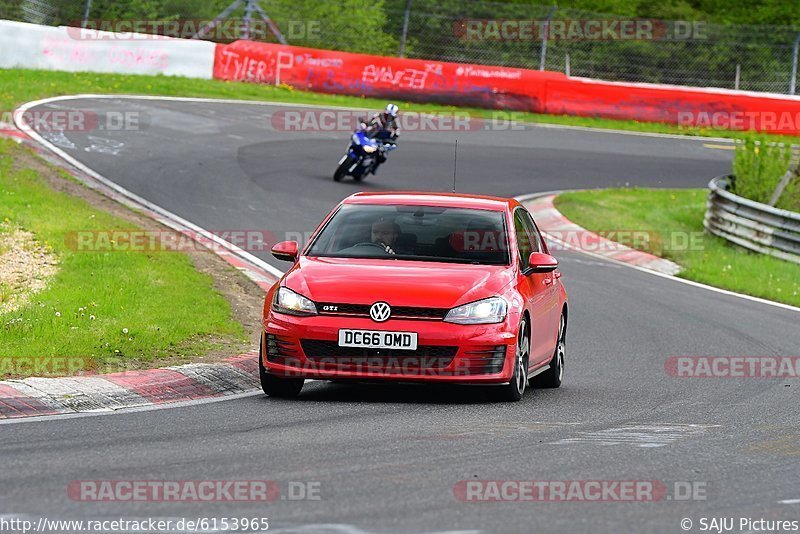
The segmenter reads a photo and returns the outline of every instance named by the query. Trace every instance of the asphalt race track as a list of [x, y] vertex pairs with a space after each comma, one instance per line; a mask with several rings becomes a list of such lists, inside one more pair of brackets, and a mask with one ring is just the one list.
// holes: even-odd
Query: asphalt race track
[[[529, 390], [521, 403], [495, 403], [485, 389], [308, 383], [298, 401], [275, 400], [256, 395], [165, 409], [0, 425], [0, 501], [11, 516], [77, 518], [269, 517], [272, 532], [682, 532], [680, 520], [707, 517], [800, 519], [800, 450], [799, 382], [792, 379], [691, 379], [670, 377], [663, 368], [668, 356], [797, 356], [800, 345], [800, 314], [695, 287], [572, 252], [559, 252], [571, 309], [564, 385], [558, 390]], [[139, 195], [207, 229], [266, 229], [275, 233], [311, 231], [332, 205], [356, 190], [451, 190], [454, 138], [459, 139], [458, 191], [502, 195], [629, 184], [656, 187], [704, 187], [710, 178], [729, 171], [732, 151], [707, 146], [720, 141], [652, 137], [573, 129], [530, 127], [521, 131], [407, 132], [381, 173], [362, 184], [332, 182], [331, 176], [350, 132], [281, 132], [271, 127], [271, 115], [285, 107], [112, 99], [61, 101], [48, 107], [141, 112], [141, 131], [67, 132], [50, 140], [101, 174]], [[141, 502], [133, 503], [81, 503], [67, 497], [69, 481], [84, 480], [186, 480], [269, 479], [285, 488], [290, 481], [319, 482], [320, 500], [279, 500], [269, 504]], [[455, 497], [453, 487], [462, 480], [643, 480], [664, 482], [669, 496], [657, 502], [462, 502]], [[673, 483], [692, 483], [705, 490], [706, 500], [679, 500]], [[278, 267], [287, 267], [263, 252], [256, 254]]]

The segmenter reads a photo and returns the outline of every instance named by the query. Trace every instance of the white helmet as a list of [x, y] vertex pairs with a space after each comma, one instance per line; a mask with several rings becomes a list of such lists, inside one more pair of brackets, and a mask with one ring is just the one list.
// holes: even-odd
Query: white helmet
[[392, 103], [388, 103], [386, 107], [384, 112], [388, 115], [396, 118], [398, 114], [399, 110], [398, 106]]

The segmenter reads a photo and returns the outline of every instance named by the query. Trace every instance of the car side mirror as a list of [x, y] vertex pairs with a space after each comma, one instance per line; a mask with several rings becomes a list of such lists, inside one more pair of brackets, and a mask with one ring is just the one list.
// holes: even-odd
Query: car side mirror
[[551, 255], [539, 252], [533, 252], [529, 258], [529, 272], [534, 273], [546, 273], [551, 272], [558, 268], [559, 263], [557, 259]]
[[271, 252], [276, 259], [284, 261], [294, 261], [297, 259], [299, 252], [299, 246], [297, 241], [284, 241], [276, 244], [272, 247]]

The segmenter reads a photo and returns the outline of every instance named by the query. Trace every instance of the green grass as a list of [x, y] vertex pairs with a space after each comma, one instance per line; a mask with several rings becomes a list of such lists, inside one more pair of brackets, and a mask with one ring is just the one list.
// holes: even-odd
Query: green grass
[[646, 243], [640, 238], [636, 244], [630, 238], [617, 240], [625, 244], [670, 259], [683, 267], [680, 277], [718, 287], [779, 302], [800, 306], [800, 265], [749, 252], [726, 241], [705, 233], [702, 225], [705, 209], [706, 189], [657, 190], [633, 188], [584, 191], [564, 193], [556, 198], [556, 206], [566, 217], [582, 227], [602, 234], [614, 231], [645, 231], [650, 238]]
[[196, 354], [215, 347], [222, 341], [240, 343], [246, 339], [243, 327], [231, 318], [231, 308], [225, 298], [214, 290], [212, 278], [197, 271], [188, 256], [174, 252], [77, 252], [67, 238], [70, 232], [137, 228], [133, 224], [93, 208], [84, 200], [53, 190], [36, 171], [19, 167], [19, 151], [26, 150], [12, 141], [0, 140], [0, 220], [34, 233], [38, 242], [50, 248], [60, 261], [59, 270], [46, 289], [32, 297], [30, 302], [18, 310], [0, 316], [0, 378], [15, 358], [51, 358], [57, 356], [83, 358], [87, 370], [111, 370], [129, 365], [146, 367], [148, 361]]
[[[758, 136], [754, 136], [737, 144], [734, 162], [734, 173], [735, 177], [732, 190], [737, 195], [762, 203], [769, 203], [780, 182], [789, 168], [790, 162], [790, 147], [783, 144], [778, 145], [770, 143]], [[800, 179], [794, 177], [786, 186], [778, 200], [776, 207], [792, 211], [800, 211]]]
[[[353, 96], [333, 95], [300, 91], [287, 86], [276, 86], [249, 83], [191, 79], [178, 77], [84, 73], [13, 69], [0, 69], [0, 110], [9, 111], [26, 102], [48, 97], [81, 93], [110, 94], [131, 94], [267, 101], [379, 109], [385, 106], [386, 100]], [[596, 118], [514, 112], [513, 117], [515, 121], [647, 132], [735, 138], [745, 137], [747, 133], [703, 128], [689, 128], [666, 124]], [[473, 117], [492, 118], [493, 110], [405, 102], [401, 106], [401, 111], [436, 112], [466, 111]], [[797, 141], [795, 137], [771, 135], [767, 139], [777, 141]]]

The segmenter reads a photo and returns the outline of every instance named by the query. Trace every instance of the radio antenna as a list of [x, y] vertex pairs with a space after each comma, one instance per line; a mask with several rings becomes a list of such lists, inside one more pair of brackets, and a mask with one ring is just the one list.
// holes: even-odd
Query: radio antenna
[[456, 191], [456, 186], [457, 164], [457, 144], [458, 142], [456, 138], [455, 142], [454, 153], [454, 164], [453, 183], [453, 187], [452, 192], [455, 193]]

